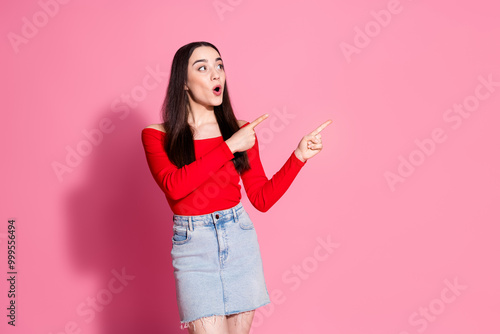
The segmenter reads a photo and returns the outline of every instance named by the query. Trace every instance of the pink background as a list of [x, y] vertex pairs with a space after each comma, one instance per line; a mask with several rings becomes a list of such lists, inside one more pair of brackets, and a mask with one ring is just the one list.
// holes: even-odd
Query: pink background
[[[54, 0], [3, 2], [0, 21], [2, 38], [2, 144], [0, 259], [1, 332], [6, 333], [154, 333], [188, 333], [180, 328], [170, 256], [172, 213], [148, 169], [140, 139], [141, 128], [160, 121], [160, 110], [169, 76], [148, 77], [148, 69], [169, 73], [172, 56], [180, 46], [196, 40], [209, 40], [221, 50], [237, 118], [250, 121], [267, 112], [271, 116], [255, 129], [262, 142], [261, 158], [269, 178], [278, 170], [303, 137], [329, 118], [334, 121], [322, 133], [324, 150], [308, 162], [283, 198], [267, 214], [256, 211], [243, 193], [242, 201], [255, 223], [262, 251], [267, 285], [273, 303], [257, 310], [252, 333], [414, 334], [419, 333], [500, 333], [499, 212], [500, 179], [499, 138], [500, 77], [499, 6], [495, 1], [255, 1], [235, 0], [205, 1], [68, 1], [55, 7]], [[16, 219], [17, 327], [7, 326], [7, 219]], [[52, 164], [66, 164], [67, 149], [78, 149], [86, 154], [58, 179]], [[112, 129], [90, 146], [83, 132], [94, 133], [105, 120]], [[113, 270], [133, 276], [122, 285], [114, 280]], [[453, 111], [453, 105], [465, 104], [472, 111], [465, 117]], [[404, 175], [391, 187], [386, 178], [387, 172]], [[318, 238], [337, 245], [328, 254]], [[488, 88], [478, 79], [490, 77], [494, 84]], [[349, 56], [341, 51], [348, 47], [358, 49]], [[133, 98], [128, 106], [120, 100], [127, 95]], [[10, 41], [25, 38], [19, 45]], [[90, 311], [95, 297], [96, 311]], [[421, 149], [415, 142], [427, 143]]]

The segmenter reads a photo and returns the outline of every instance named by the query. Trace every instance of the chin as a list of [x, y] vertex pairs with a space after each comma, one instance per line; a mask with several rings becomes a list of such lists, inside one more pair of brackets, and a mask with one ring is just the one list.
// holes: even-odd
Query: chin
[[219, 99], [215, 99], [214, 103], [213, 104], [214, 106], [218, 106], [222, 104], [223, 100], [221, 96], [220, 101]]

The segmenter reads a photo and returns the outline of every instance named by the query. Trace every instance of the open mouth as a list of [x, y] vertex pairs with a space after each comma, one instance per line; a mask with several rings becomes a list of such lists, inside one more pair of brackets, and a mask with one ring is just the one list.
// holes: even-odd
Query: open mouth
[[220, 86], [215, 86], [213, 90], [214, 94], [219, 95], [220, 95], [222, 91], [222, 87]]

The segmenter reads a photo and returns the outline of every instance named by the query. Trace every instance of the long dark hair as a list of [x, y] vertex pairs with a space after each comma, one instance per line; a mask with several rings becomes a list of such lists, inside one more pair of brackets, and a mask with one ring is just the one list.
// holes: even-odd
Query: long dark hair
[[[172, 63], [170, 77], [166, 95], [162, 108], [163, 125], [166, 131], [164, 144], [164, 148], [171, 162], [179, 168], [196, 160], [194, 147], [193, 130], [188, 123], [188, 107], [189, 101], [187, 93], [184, 89], [184, 85], [187, 81], [187, 70], [189, 59], [195, 49], [201, 46], [205, 46], [212, 47], [220, 54], [219, 50], [212, 44], [208, 42], [200, 41], [182, 46], [175, 54]], [[227, 81], [226, 77], [223, 93], [223, 100], [222, 104], [218, 106], [214, 106], [214, 113], [224, 141], [228, 139], [236, 132], [240, 129], [230, 101]], [[232, 160], [237, 171], [240, 174], [250, 168], [247, 154], [245, 150], [244, 152], [235, 152]]]

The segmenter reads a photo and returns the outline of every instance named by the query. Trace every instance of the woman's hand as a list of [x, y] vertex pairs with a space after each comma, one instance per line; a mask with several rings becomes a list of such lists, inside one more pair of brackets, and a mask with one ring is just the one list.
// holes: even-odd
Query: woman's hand
[[320, 152], [323, 146], [322, 144], [320, 132], [333, 121], [329, 120], [322, 124], [316, 129], [307, 135], [302, 138], [295, 152], [298, 159], [304, 162], [311, 158]]
[[255, 142], [255, 133], [254, 128], [269, 116], [268, 114], [264, 114], [255, 120], [244, 127], [241, 128], [236, 132], [228, 139], [227, 138], [226, 143], [230, 149], [233, 154], [236, 152], [242, 152], [247, 150], [254, 146]]

